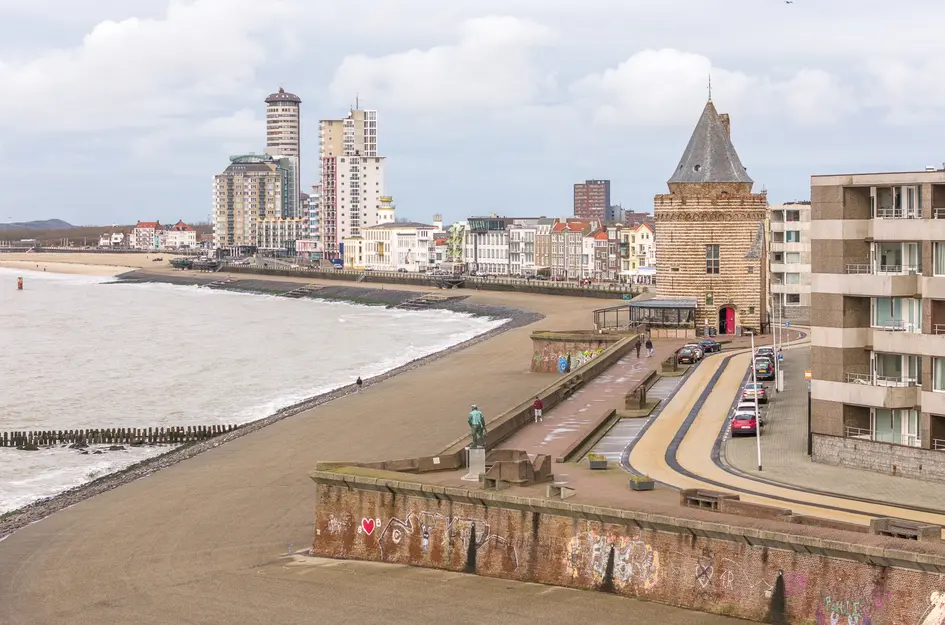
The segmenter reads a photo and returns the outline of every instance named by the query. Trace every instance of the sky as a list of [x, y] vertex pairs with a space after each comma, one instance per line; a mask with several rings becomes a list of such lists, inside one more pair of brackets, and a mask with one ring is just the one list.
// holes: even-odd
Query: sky
[[592, 178], [612, 180], [612, 200], [628, 209], [651, 211], [654, 194], [663, 193], [708, 96], [709, 75], [717, 109], [732, 116], [732, 140], [758, 191], [766, 188], [770, 203], [808, 199], [810, 174], [918, 170], [945, 162], [945, 2], [910, 0], [892, 14], [889, 0], [549, 0], [77, 0], [0, 0], [0, 163], [0, 222], [58, 218], [80, 225], [210, 219], [212, 177], [227, 167], [229, 155], [265, 151], [264, 98], [281, 86], [302, 97], [302, 189], [318, 182], [317, 119], [343, 117], [358, 97], [363, 108], [378, 109], [379, 151], [388, 158], [386, 191], [394, 197], [398, 216], [428, 222], [437, 211], [449, 222], [475, 214], [568, 216], [571, 212], [573, 183]]

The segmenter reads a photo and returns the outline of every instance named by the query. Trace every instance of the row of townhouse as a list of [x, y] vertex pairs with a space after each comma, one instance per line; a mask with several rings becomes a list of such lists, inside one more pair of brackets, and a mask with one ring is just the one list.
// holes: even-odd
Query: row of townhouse
[[139, 221], [131, 232], [128, 243], [130, 248], [135, 249], [191, 249], [197, 247], [197, 234], [194, 228], [181, 221], [173, 225], [161, 225], [158, 221], [150, 222]]

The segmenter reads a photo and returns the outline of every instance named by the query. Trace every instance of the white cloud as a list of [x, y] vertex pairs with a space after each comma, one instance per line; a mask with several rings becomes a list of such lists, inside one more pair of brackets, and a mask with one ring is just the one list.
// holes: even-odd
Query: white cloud
[[253, 109], [242, 109], [230, 115], [212, 118], [196, 123], [181, 121], [169, 123], [160, 129], [152, 132], [147, 132], [133, 138], [129, 144], [132, 156], [138, 160], [153, 162], [177, 158], [183, 145], [197, 148], [211, 146], [210, 152], [219, 154], [222, 162], [225, 155], [255, 152], [261, 152], [265, 143], [265, 122]]
[[554, 32], [538, 23], [513, 17], [490, 16], [465, 21], [459, 29], [459, 41], [455, 44], [438, 46], [423, 50], [416, 49], [375, 58], [359, 55], [346, 56], [336, 72], [330, 86], [331, 95], [338, 103], [349, 103], [357, 93], [372, 106], [426, 112], [441, 110], [501, 109], [526, 104], [537, 100], [554, 85], [553, 77], [539, 69], [534, 59], [536, 50], [553, 44], [556, 38]]
[[6, 93], [18, 96], [0, 99], [0, 126], [29, 132], [88, 131], [126, 127], [147, 127], [162, 119], [205, 114], [219, 106], [219, 98], [247, 91], [258, 69], [267, 59], [267, 49], [260, 36], [286, 19], [288, 6], [284, 0], [171, 0], [163, 19], [130, 18], [119, 21], [104, 21], [95, 26], [76, 47], [51, 50], [29, 61], [0, 62], [0, 81]]
[[801, 69], [792, 76], [782, 80], [714, 67], [706, 56], [670, 49], [640, 51], [615, 67], [586, 76], [572, 84], [568, 89], [578, 104], [591, 109], [597, 121], [607, 124], [660, 126], [687, 125], [693, 123], [693, 110], [702, 106], [707, 97], [710, 75], [714, 98], [725, 111], [738, 115], [750, 115], [777, 118], [779, 113], [787, 114], [796, 123], [809, 125], [834, 122], [838, 116], [855, 108], [855, 101], [834, 76], [821, 70]]

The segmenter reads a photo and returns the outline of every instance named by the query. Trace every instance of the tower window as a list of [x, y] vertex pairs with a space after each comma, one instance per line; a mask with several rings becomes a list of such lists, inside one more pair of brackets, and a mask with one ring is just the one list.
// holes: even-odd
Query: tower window
[[706, 245], [706, 274], [720, 274], [720, 246], [716, 244], [717, 245]]

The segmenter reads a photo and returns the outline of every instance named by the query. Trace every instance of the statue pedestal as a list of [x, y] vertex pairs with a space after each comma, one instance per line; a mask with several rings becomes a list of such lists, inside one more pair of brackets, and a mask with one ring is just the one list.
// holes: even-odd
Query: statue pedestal
[[486, 472], [486, 450], [483, 448], [467, 448], [467, 461], [468, 473], [461, 479], [465, 481], [479, 481], [479, 476]]

